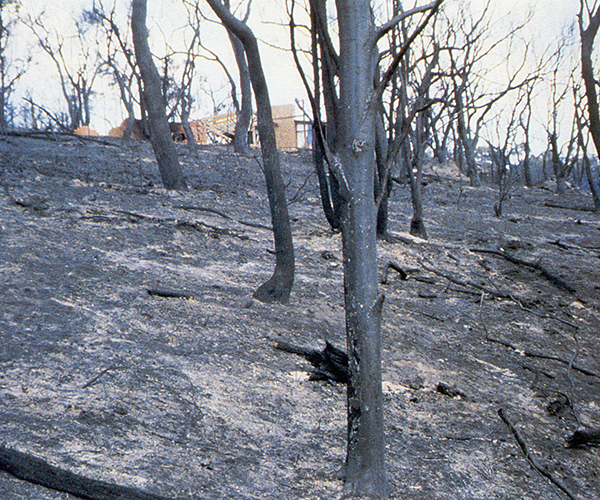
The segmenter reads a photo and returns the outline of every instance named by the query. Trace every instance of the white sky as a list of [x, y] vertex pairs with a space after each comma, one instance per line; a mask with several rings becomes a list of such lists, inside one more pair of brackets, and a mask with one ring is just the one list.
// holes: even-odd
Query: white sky
[[[540, 53], [551, 43], [555, 43], [569, 21], [573, 22], [578, 9], [579, 0], [492, 0], [494, 11], [497, 15], [499, 31], [520, 22], [531, 8], [535, 14], [525, 32], [534, 42], [536, 52]], [[35, 63], [21, 82], [19, 92], [23, 95], [26, 87], [35, 100], [53, 109], [58, 109], [63, 99], [57, 91], [56, 71], [46, 55], [38, 53], [28, 31], [19, 31], [19, 44], [13, 49], [17, 52], [24, 50], [35, 55]], [[263, 44], [261, 48], [264, 66], [273, 104], [292, 104], [297, 96], [302, 99], [304, 93], [290, 54]], [[179, 0], [149, 0], [149, 23], [153, 47], [158, 52], [163, 41], [158, 25], [174, 46], [182, 40], [182, 27], [186, 22], [186, 14]], [[287, 29], [277, 28], [276, 23], [286, 22], [283, 0], [278, 2], [254, 0], [255, 6], [252, 11], [251, 25], [259, 37], [271, 43], [285, 46], [289, 45]], [[24, 8], [32, 12], [39, 12], [43, 8], [59, 31], [68, 29], [82, 6], [90, 7], [93, 0], [21, 0]], [[106, 93], [98, 97], [92, 127], [104, 134], [110, 127], [118, 125], [125, 115], [114, 95]], [[204, 43], [222, 56], [236, 74], [229, 41], [220, 27], [207, 23], [202, 27]], [[207, 78], [213, 89], [221, 88], [223, 96], [228, 92], [225, 77], [219, 67], [213, 64], [202, 63], [198, 75]], [[206, 96], [199, 94], [197, 115], [204, 116], [210, 113], [212, 104]], [[476, 9], [484, 0], [471, 0], [471, 8]], [[129, 0], [118, 0], [120, 5], [126, 10]], [[459, 0], [446, 0], [450, 9]], [[112, 4], [112, 0], [103, 0], [107, 8]], [[100, 93], [102, 88], [96, 87]], [[205, 12], [210, 12], [207, 6]]]

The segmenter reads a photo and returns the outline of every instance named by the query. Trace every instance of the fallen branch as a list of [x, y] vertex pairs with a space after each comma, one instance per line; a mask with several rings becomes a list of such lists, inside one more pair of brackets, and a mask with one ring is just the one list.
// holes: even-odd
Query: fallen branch
[[536, 461], [529, 451], [525, 442], [520, 434], [510, 421], [502, 409], [498, 409], [498, 414], [503, 421], [512, 433], [523, 452], [526, 458], [534, 469], [562, 491], [572, 500], [577, 500], [574, 494], [570, 492], [568, 488], [563, 483], [557, 479], [544, 467]]
[[494, 338], [486, 334], [486, 339], [487, 341], [499, 344], [509, 348], [527, 357], [545, 359], [559, 362], [566, 365], [579, 372], [589, 376], [600, 378], [600, 374], [589, 370], [580, 366], [573, 364], [570, 360], [566, 360], [553, 355], [549, 355], [528, 350], [519, 348], [509, 342], [499, 339]]
[[153, 494], [131, 487], [127, 487], [85, 477], [51, 465], [39, 458], [0, 445], [0, 469], [20, 479], [58, 491], [67, 493], [86, 500], [170, 500], [166, 497]]
[[501, 292], [493, 290], [489, 288], [470, 281], [464, 281], [453, 276], [426, 265], [422, 262], [420, 262], [421, 266], [426, 270], [446, 279], [451, 282], [457, 285], [467, 288], [474, 288], [479, 291], [494, 297], [508, 299], [510, 298], [510, 296]]
[[485, 253], [501, 257], [514, 264], [534, 269], [540, 272], [540, 274], [555, 286], [572, 294], [576, 292], [575, 288], [574, 288], [560, 278], [556, 276], [549, 271], [538, 262], [529, 262], [518, 258], [504, 251], [485, 249], [470, 249], [471, 252], [478, 253]]
[[545, 359], [559, 362], [568, 366], [569, 370], [572, 369], [576, 370], [586, 375], [600, 378], [600, 374], [574, 364], [574, 356], [572, 360], [567, 360], [551, 355], [547, 355], [542, 353], [538, 353], [524, 349], [521, 349], [507, 341], [495, 338], [491, 336], [483, 317], [482, 307], [484, 295], [482, 292], [480, 303], [480, 321], [485, 334], [485, 340], [502, 345], [515, 351], [527, 357]]
[[594, 207], [582, 206], [571, 206], [559, 203], [550, 200], [544, 201], [544, 205], [553, 208], [565, 209], [574, 211], [578, 211], [591, 212], [595, 213], [598, 211]]
[[314, 369], [308, 380], [329, 380], [346, 384], [349, 382], [348, 357], [346, 353], [327, 342], [325, 348], [321, 351], [310, 348], [293, 345], [283, 341], [274, 340], [273, 345], [276, 349], [301, 356], [305, 358], [313, 365]]
[[578, 331], [579, 326], [571, 322], [558, 317], [554, 315], [545, 314], [539, 313], [530, 309], [526, 307], [516, 298], [512, 295], [510, 295], [510, 299], [518, 305], [520, 309], [526, 312], [536, 316], [543, 319], [550, 319], [555, 320], [573, 328]]
[[600, 429], [594, 429], [596, 430], [584, 431], [579, 430], [574, 432], [571, 436], [566, 439], [565, 448], [579, 448], [587, 446], [596, 445], [600, 445]]
[[169, 290], [159, 289], [148, 289], [147, 291], [148, 295], [160, 297], [165, 298], [179, 298], [190, 299], [194, 298], [194, 295], [188, 292], [182, 292]]
[[401, 280], [406, 280], [408, 277], [408, 272], [401, 268], [397, 263], [391, 261], [386, 264], [383, 270], [382, 276], [380, 280], [380, 284], [387, 284], [387, 281], [390, 269], [395, 271], [399, 273]]
[[228, 220], [233, 220], [230, 216], [221, 211], [207, 207], [190, 205], [174, 205], [173, 208], [179, 209], [187, 211], [196, 211], [205, 212], [217, 215]]
[[115, 365], [112, 365], [101, 371], [98, 375], [95, 376], [85, 384], [82, 387], [82, 389], [85, 389], [91, 386], [107, 373], [116, 367]]

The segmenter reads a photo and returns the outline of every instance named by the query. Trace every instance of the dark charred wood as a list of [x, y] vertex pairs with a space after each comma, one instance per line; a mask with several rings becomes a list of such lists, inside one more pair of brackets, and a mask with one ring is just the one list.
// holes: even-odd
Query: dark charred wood
[[548, 470], [548, 469], [540, 464], [530, 452], [523, 438], [519, 432], [502, 409], [498, 409], [498, 414], [515, 438], [524, 455], [532, 467], [539, 473], [550, 481], [567, 495], [572, 500], [577, 500], [573, 493], [558, 479], [553, 476]]
[[396, 271], [400, 276], [400, 280], [408, 280], [408, 272], [401, 268], [397, 263], [390, 261], [384, 268], [382, 276], [380, 282], [383, 284], [387, 284], [387, 281], [390, 269]]
[[301, 356], [305, 358], [315, 367], [309, 377], [309, 380], [329, 380], [342, 383], [347, 384], [349, 379], [348, 362], [348, 354], [327, 342], [325, 348], [321, 351], [315, 349], [293, 345], [283, 341], [274, 340], [273, 344], [276, 349]]
[[454, 386], [450, 386], [440, 381], [437, 386], [436, 391], [441, 394], [451, 398], [460, 397], [466, 398], [466, 395]]
[[148, 295], [160, 297], [165, 298], [178, 298], [191, 299], [195, 296], [188, 292], [182, 292], [170, 290], [154, 289], [148, 289], [147, 291]]
[[20, 479], [58, 491], [67, 493], [86, 500], [170, 500], [166, 497], [145, 492], [135, 488], [122, 486], [85, 477], [51, 465], [39, 458], [0, 445], [0, 469]]
[[540, 272], [540, 274], [552, 284], [558, 288], [566, 291], [573, 294], [577, 291], [570, 285], [560, 278], [556, 276], [549, 271], [538, 262], [529, 262], [516, 257], [504, 251], [485, 249], [470, 249], [471, 252], [489, 254], [501, 257], [514, 264], [534, 269]]
[[595, 430], [583, 431], [577, 430], [570, 436], [566, 440], [565, 447], [570, 448], [580, 448], [588, 446], [596, 446], [600, 445], [600, 429], [593, 429]]

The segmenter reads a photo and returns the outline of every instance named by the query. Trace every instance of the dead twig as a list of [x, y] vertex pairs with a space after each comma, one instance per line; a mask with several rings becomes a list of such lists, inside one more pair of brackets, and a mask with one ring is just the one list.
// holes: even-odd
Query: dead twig
[[158, 289], [148, 289], [147, 291], [148, 295], [153, 296], [165, 298], [175, 298], [194, 299], [194, 294], [187, 292], [182, 292], [170, 290]]
[[548, 479], [552, 484], [558, 488], [572, 500], [577, 500], [577, 498], [562, 482], [554, 477], [547, 469], [537, 462], [537, 461], [531, 454], [525, 442], [520, 434], [505, 414], [502, 408], [500, 408], [497, 413], [512, 433], [528, 461], [533, 468], [544, 477]]
[[478, 253], [485, 253], [501, 257], [514, 264], [534, 269], [540, 272], [540, 274], [555, 286], [572, 294], [576, 293], [576, 289], [560, 278], [556, 276], [549, 271], [538, 262], [529, 262], [518, 258], [504, 251], [485, 249], [470, 249], [471, 252]]
[[566, 320], [565, 320], [554, 315], [542, 314], [525, 307], [520, 301], [511, 294], [509, 294], [509, 298], [514, 302], [524, 311], [543, 319], [552, 319], [562, 323], [575, 329], [578, 330], [579, 326]]
[[469, 281], [465, 281], [455, 277], [449, 274], [438, 270], [433, 267], [424, 264], [423, 261], [420, 261], [421, 266], [426, 270], [446, 279], [451, 282], [457, 285], [467, 288], [474, 288], [479, 291], [494, 297], [501, 298], [510, 298], [509, 295], [491, 289], [482, 285]]
[[569, 363], [566, 376], [569, 381], [571, 388], [570, 397], [569, 399], [571, 404], [570, 405], [574, 416], [578, 424], [581, 425], [581, 422], [575, 409], [573, 404], [575, 391], [575, 385], [573, 380], [571, 376], [571, 371], [573, 367], [573, 364], [578, 355], [580, 351], [579, 343], [578, 338], [575, 332], [573, 332], [573, 338], [575, 342], [575, 351]]
[[480, 302], [480, 322], [485, 333], [485, 340], [490, 342], [499, 344], [527, 357], [545, 359], [559, 362], [568, 366], [568, 367], [586, 375], [595, 377], [600, 379], [600, 374], [574, 364], [575, 356], [570, 360], [563, 359], [557, 356], [540, 353], [520, 348], [507, 341], [492, 337], [490, 334], [483, 316], [482, 310], [482, 306], [485, 294], [482, 292]]
[[111, 370], [116, 368], [116, 364], [115, 366], [114, 364], [103, 370], [97, 375], [90, 380], [84, 385], [83, 384], [82, 389], [85, 389], [91, 386], [96, 383], [99, 379]]

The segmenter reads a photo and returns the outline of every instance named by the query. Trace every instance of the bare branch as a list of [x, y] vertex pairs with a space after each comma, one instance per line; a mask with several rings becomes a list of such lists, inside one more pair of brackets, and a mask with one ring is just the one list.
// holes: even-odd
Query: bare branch
[[375, 36], [377, 41], [379, 40], [400, 23], [407, 18], [419, 13], [425, 12], [428, 10], [436, 8], [437, 9], [441, 3], [440, 1], [435, 1], [423, 6], [417, 7], [405, 12], [399, 14], [384, 24], [377, 28]]

